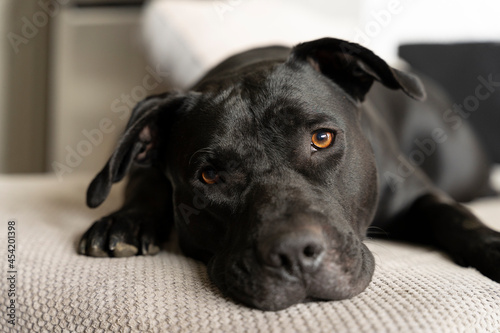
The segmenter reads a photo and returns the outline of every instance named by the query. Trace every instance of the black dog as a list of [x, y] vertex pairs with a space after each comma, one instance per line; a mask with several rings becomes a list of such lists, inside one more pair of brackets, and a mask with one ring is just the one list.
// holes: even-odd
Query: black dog
[[112, 184], [125, 177], [134, 161], [143, 167], [134, 167], [126, 191], [126, 199], [122, 208], [96, 222], [82, 237], [79, 248], [81, 253], [92, 256], [123, 256], [155, 254], [175, 223], [182, 250], [188, 255], [207, 262], [210, 278], [227, 295], [250, 306], [266, 310], [278, 310], [306, 300], [340, 300], [355, 296], [367, 288], [374, 270], [374, 258], [363, 242], [370, 224], [385, 230], [392, 238], [431, 244], [445, 251], [459, 264], [474, 267], [495, 281], [500, 281], [500, 234], [486, 227], [456, 200], [465, 201], [488, 192], [489, 163], [468, 127], [454, 114], [447, 112], [446, 100], [435, 86], [428, 86], [427, 102], [418, 102], [392, 90], [400, 90], [416, 100], [425, 100], [423, 85], [416, 77], [392, 68], [370, 51], [358, 45], [335, 39], [326, 38], [301, 44], [292, 49], [273, 47], [256, 49], [233, 56], [212, 70], [188, 92], [171, 92], [147, 98], [135, 107], [127, 128], [111, 158], [89, 187], [86, 200], [91, 208], [105, 201]]

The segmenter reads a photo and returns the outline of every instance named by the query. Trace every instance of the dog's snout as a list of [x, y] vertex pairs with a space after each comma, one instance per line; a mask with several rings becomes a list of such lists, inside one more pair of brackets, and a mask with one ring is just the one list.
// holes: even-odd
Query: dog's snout
[[258, 249], [259, 255], [264, 265], [283, 270], [293, 275], [298, 275], [304, 273], [313, 273], [321, 264], [322, 258], [325, 251], [325, 245], [322, 233], [316, 230], [304, 229], [302, 230], [295, 230], [275, 235], [268, 238], [259, 244]]

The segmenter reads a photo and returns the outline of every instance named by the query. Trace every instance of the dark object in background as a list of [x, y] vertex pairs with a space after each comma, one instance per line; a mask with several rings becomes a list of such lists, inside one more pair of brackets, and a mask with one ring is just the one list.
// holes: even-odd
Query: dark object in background
[[457, 106], [455, 111], [462, 117], [467, 118], [474, 128], [490, 156], [496, 163], [500, 163], [500, 43], [463, 43], [459, 44], [413, 44], [399, 46], [399, 56], [407, 61], [415, 70], [430, 77], [441, 84], [447, 91], [455, 104], [461, 105], [461, 114]]

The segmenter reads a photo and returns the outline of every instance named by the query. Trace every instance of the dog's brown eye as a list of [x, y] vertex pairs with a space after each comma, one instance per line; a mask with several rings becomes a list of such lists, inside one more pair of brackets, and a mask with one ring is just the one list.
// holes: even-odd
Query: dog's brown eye
[[312, 135], [311, 142], [312, 146], [317, 149], [321, 149], [328, 148], [333, 143], [334, 137], [335, 136], [333, 132], [325, 130], [321, 130], [316, 132]]
[[201, 177], [204, 183], [209, 184], [209, 185], [217, 183], [219, 180], [219, 176], [214, 168], [207, 168], [202, 172]]

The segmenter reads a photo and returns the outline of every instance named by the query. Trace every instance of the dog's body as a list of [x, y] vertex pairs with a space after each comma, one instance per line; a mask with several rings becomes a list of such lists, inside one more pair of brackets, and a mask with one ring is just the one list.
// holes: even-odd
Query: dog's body
[[90, 206], [97, 206], [106, 198], [112, 183], [123, 178], [133, 161], [150, 166], [133, 169], [127, 189], [125, 204], [120, 210], [96, 222], [81, 239], [79, 252], [94, 256], [127, 256], [137, 254], [155, 254], [175, 223], [183, 251], [188, 255], [206, 261], [211, 280], [226, 294], [248, 305], [267, 310], [276, 310], [310, 299], [338, 300], [354, 296], [364, 290], [370, 281], [374, 270], [373, 256], [362, 242], [370, 224], [383, 229], [390, 237], [435, 245], [445, 251], [459, 264], [473, 266], [494, 280], [500, 281], [500, 233], [490, 230], [455, 200], [469, 200], [488, 192], [489, 164], [471, 131], [456, 115], [447, 113], [446, 98], [432, 85], [426, 102], [419, 102], [386, 88], [399, 89], [415, 99], [424, 99], [425, 93], [417, 78], [391, 68], [374, 54], [358, 45], [335, 39], [323, 39], [299, 45], [293, 49], [274, 47], [252, 50], [230, 58], [212, 70], [187, 93], [169, 93], [148, 98], [137, 106], [115, 153], [90, 186], [87, 199]]

